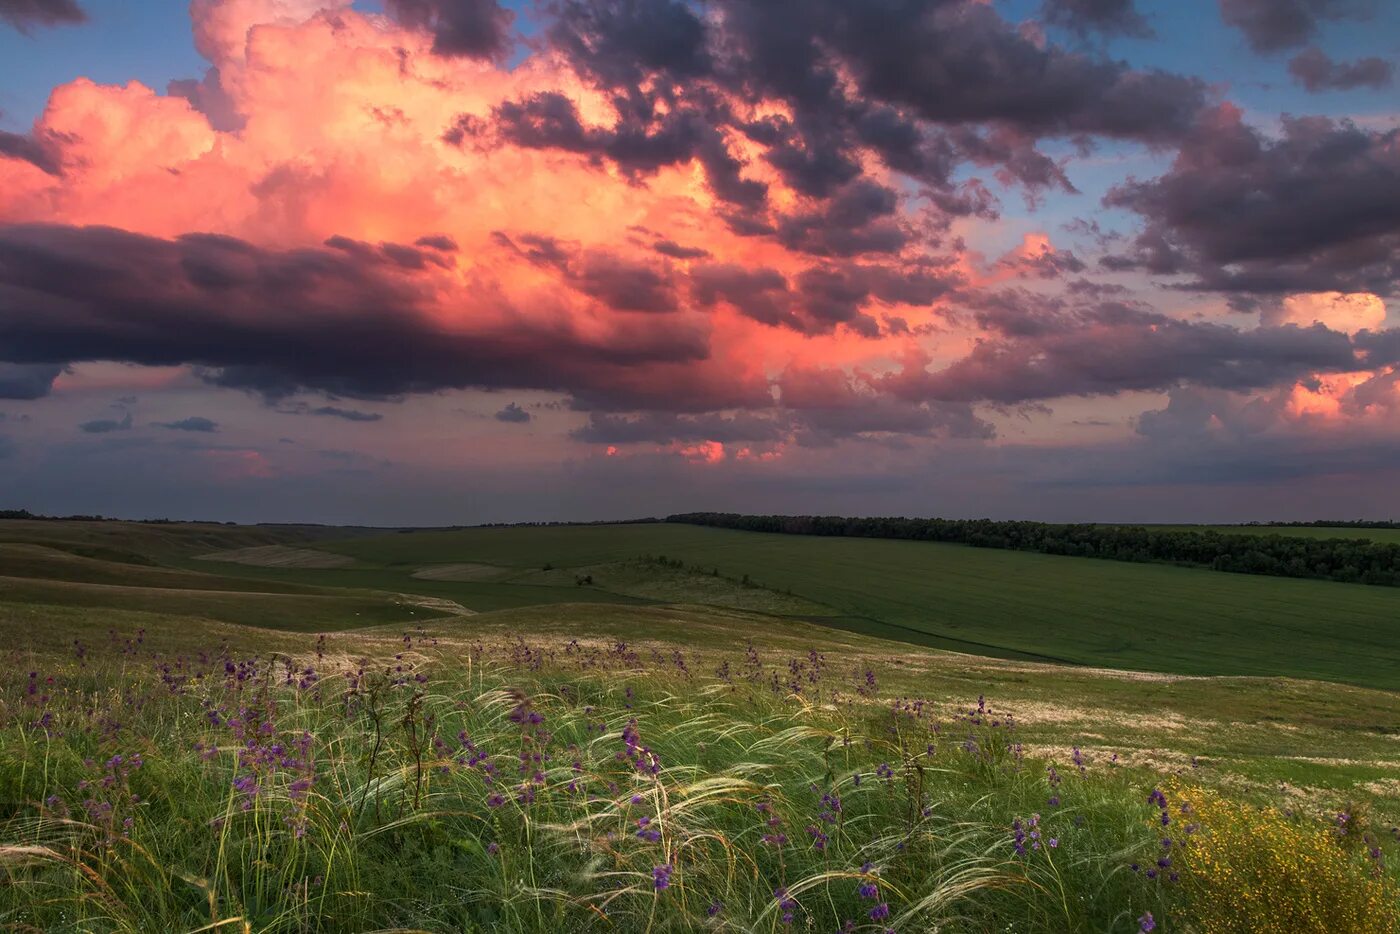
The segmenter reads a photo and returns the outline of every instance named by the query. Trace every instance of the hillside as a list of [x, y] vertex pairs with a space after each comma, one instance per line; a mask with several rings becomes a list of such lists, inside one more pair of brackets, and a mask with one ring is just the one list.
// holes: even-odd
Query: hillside
[[[1115, 620], [1186, 611], [1203, 586], [1304, 585], [1366, 595], [1386, 590], [905, 542], [811, 539], [655, 525], [466, 530], [257, 544], [200, 527], [175, 538], [108, 535], [101, 546], [136, 562], [87, 557], [42, 544], [0, 544], [0, 638], [9, 674], [0, 679], [0, 798], [17, 803], [0, 820], [0, 923], [47, 930], [512, 930], [771, 930], [890, 922], [899, 930], [1140, 932], [1147, 917], [1167, 931], [1216, 932], [1212, 906], [1230, 903], [1239, 874], [1257, 876], [1274, 918], [1325, 920], [1286, 931], [1395, 934], [1392, 827], [1400, 824], [1400, 693], [1283, 676], [1291, 644], [1329, 636], [1318, 627], [1240, 655], [1271, 676], [1199, 676], [994, 657], [916, 643], [907, 629], [846, 615], [853, 609], [917, 621], [962, 619], [1019, 605], [1030, 614], [1037, 592], [1061, 627], [1041, 634], [1064, 653], [1105, 634], [1077, 615], [1096, 600], [1139, 600]], [[1165, 574], [1155, 591], [1108, 571]], [[1284, 885], [1274, 883], [1302, 859], [1310, 874]], [[1353, 837], [1336, 837], [1339, 813]]]

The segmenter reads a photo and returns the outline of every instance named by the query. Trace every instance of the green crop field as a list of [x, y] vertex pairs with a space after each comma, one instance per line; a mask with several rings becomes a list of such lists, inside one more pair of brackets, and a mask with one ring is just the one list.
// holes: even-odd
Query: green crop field
[[[543, 567], [592, 567], [648, 554], [666, 556], [737, 579], [746, 574], [763, 586], [828, 608], [822, 618], [830, 624], [878, 636], [973, 653], [1175, 673], [1277, 675], [1325, 679], [1385, 688], [1400, 688], [1400, 590], [1312, 581], [1234, 575], [1170, 566], [1099, 561], [918, 542], [770, 535], [667, 524], [593, 527], [534, 527], [407, 533], [320, 543], [317, 547], [398, 571], [466, 561], [522, 570]], [[600, 571], [594, 585], [607, 590], [609, 577]]]

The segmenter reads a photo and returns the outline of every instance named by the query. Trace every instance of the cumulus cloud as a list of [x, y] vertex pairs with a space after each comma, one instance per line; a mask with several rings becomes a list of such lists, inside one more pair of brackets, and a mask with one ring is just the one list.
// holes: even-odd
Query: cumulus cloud
[[1386, 304], [1379, 296], [1369, 293], [1320, 292], [1316, 293], [1301, 293], [1285, 297], [1279, 305], [1273, 306], [1265, 312], [1264, 321], [1270, 324], [1295, 324], [1303, 327], [1319, 325], [1344, 333], [1353, 334], [1362, 330], [1376, 331], [1383, 327], [1387, 314]]
[[1264, 293], [1327, 291], [1392, 293], [1400, 273], [1400, 130], [1381, 131], [1323, 117], [1283, 118], [1281, 137], [1270, 138], [1245, 123], [1237, 108], [1223, 106], [1202, 120], [1165, 175], [1151, 181], [1131, 181], [1110, 191], [1105, 203], [1134, 210], [1146, 219], [1132, 252], [1106, 258], [1109, 268], [1142, 268], [1154, 273], [1192, 275], [1194, 288]]
[[1317, 34], [1321, 21], [1368, 18], [1374, 11], [1374, 0], [1220, 0], [1220, 11], [1224, 21], [1242, 32], [1255, 52], [1267, 53], [1301, 45]]
[[[0, 397], [39, 399], [68, 366], [80, 376], [116, 362], [166, 368], [164, 377], [253, 392], [276, 411], [362, 424], [385, 417], [366, 403], [462, 389], [547, 392], [586, 420], [573, 439], [590, 445], [682, 446], [705, 463], [819, 452], [861, 439], [891, 451], [906, 438], [930, 445], [991, 442], [1009, 413], [1059, 398], [1198, 388], [1248, 394], [1349, 373], [1384, 397], [1383, 371], [1400, 347], [1376, 310], [1396, 282], [1395, 134], [1317, 118], [1290, 119], [1276, 137], [1249, 127], [1202, 79], [1114, 60], [1088, 34], [1145, 35], [1147, 23], [1127, 0], [1046, 0], [1042, 18], [1077, 35], [1068, 46], [973, 0], [914, 0], [890, 5], [829, 0], [565, 0], [540, 6], [527, 42], [494, 0], [392, 0], [373, 15], [344, 0], [194, 0], [194, 39], [209, 68], [166, 91], [77, 80], [57, 88], [32, 131], [0, 137]], [[1076, 166], [1105, 140], [1176, 156], [1164, 174], [1115, 187], [1108, 203], [1142, 218], [1134, 240], [1104, 234], [1058, 243], [1019, 224], [998, 225], [1004, 198], [1073, 194]], [[1261, 302], [1263, 328], [1215, 324], [1216, 306], [1163, 314], [1133, 301], [1147, 272], [1181, 286]], [[1095, 258], [1113, 272], [1138, 272], [1134, 286], [1084, 277]], [[530, 414], [512, 402], [493, 417], [523, 424]], [[199, 432], [191, 417], [161, 427]]]
[[1288, 67], [1290, 73], [1307, 91], [1347, 90], [1362, 87], [1380, 89], [1391, 85], [1394, 75], [1394, 64], [1378, 57], [1364, 57], [1351, 62], [1337, 62], [1314, 45], [1296, 54], [1290, 61]]
[[406, 25], [427, 30], [433, 37], [433, 51], [441, 55], [491, 59], [500, 58], [508, 52], [511, 44], [510, 28], [515, 14], [504, 8], [495, 0], [386, 0], [385, 8]]
[[1041, 9], [1041, 14], [1047, 23], [1069, 29], [1081, 35], [1098, 32], [1108, 35], [1122, 35], [1140, 38], [1151, 38], [1155, 32], [1142, 14], [1135, 8], [1134, 0], [1046, 0]]
[[1346, 335], [1319, 325], [1305, 328], [1289, 325], [1242, 330], [1228, 325], [1183, 321], [1114, 302], [1064, 311], [1033, 306], [1017, 309], [1021, 314], [986, 319], [989, 326], [1000, 329], [1004, 336], [979, 342], [968, 355], [940, 369], [929, 369], [930, 359], [920, 352], [910, 353], [901, 370], [878, 379], [877, 384], [898, 397], [912, 400], [985, 401], [1011, 404], [1069, 396], [1115, 395], [1130, 391], [1160, 391], [1182, 384], [1241, 390], [1272, 386], [1322, 371], [1350, 371], [1365, 368], [1358, 349]]
[[[112, 229], [27, 225], [0, 229], [0, 344], [11, 361], [22, 363], [117, 359], [149, 365], [196, 364], [211, 382], [283, 396], [302, 388], [367, 398], [472, 386], [614, 391], [645, 393], [646, 369], [693, 362], [705, 356], [705, 347], [683, 329], [616, 326], [591, 335], [551, 324], [534, 327], [488, 299], [461, 318], [439, 316], [431, 279], [437, 272], [405, 265], [385, 251], [312, 248], [275, 252], [226, 236], [188, 234], [170, 241]], [[637, 277], [603, 263], [581, 274], [587, 287], [621, 301], [628, 288], [634, 288], [633, 301], [644, 304], [654, 292], [637, 286]]]

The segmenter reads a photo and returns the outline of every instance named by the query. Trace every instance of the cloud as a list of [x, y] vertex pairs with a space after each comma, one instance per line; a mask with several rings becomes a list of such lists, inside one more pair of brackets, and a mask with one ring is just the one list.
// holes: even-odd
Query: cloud
[[698, 416], [679, 415], [668, 413], [646, 413], [634, 416], [625, 416], [594, 413], [585, 425], [571, 432], [571, 437], [580, 441], [599, 444], [625, 444], [650, 443], [662, 445], [681, 442], [688, 443], [711, 441], [722, 443], [765, 441], [781, 440], [790, 429], [785, 421], [768, 415], [745, 413], [726, 415], [717, 413]]
[[997, 268], [1010, 272], [1019, 277], [1047, 279], [1056, 279], [1084, 271], [1086, 264], [1070, 250], [1059, 250], [1044, 235], [1026, 235], [1020, 247], [1006, 254], [997, 261]]
[[17, 364], [0, 362], [0, 399], [31, 400], [45, 397], [52, 391], [53, 383], [65, 368], [60, 364]]
[[[752, 206], [762, 201], [767, 189], [763, 183], [740, 177], [741, 163], [733, 156], [719, 129], [700, 111], [685, 109], [658, 114], [651, 107], [621, 108], [616, 122], [611, 126], [585, 126], [574, 100], [559, 91], [541, 91], [521, 100], [504, 102], [494, 107], [491, 128], [501, 142], [532, 149], [555, 149], [584, 155], [597, 162], [608, 160], [633, 179], [651, 175], [664, 168], [696, 160], [704, 167], [712, 194], [731, 203]], [[488, 129], [473, 117], [458, 120], [447, 134], [447, 140], [458, 144], [468, 136], [481, 136]]]
[[912, 351], [900, 370], [877, 379], [874, 384], [898, 397], [911, 400], [978, 401], [1012, 404], [1071, 396], [1116, 395], [1131, 391], [1163, 391], [1181, 384], [1240, 390], [1285, 384], [1318, 372], [1340, 372], [1364, 369], [1364, 361], [1347, 335], [1319, 325], [1303, 328], [1293, 325], [1245, 330], [1220, 324], [1183, 321], [1116, 303], [1062, 311], [1051, 308], [1023, 307], [1020, 315], [1035, 323], [1028, 326], [1010, 313], [986, 321], [1005, 335], [979, 342], [968, 355], [940, 369], [929, 371], [929, 357]]
[[1092, 32], [1098, 32], [1108, 35], [1121, 35], [1139, 38], [1151, 38], [1156, 33], [1135, 6], [1133, 0], [1046, 0], [1041, 9], [1041, 15], [1048, 24], [1068, 29], [1082, 36]]
[[1132, 252], [1106, 258], [1109, 268], [1140, 268], [1157, 274], [1190, 274], [1193, 288], [1270, 294], [1310, 291], [1393, 293], [1400, 269], [1400, 130], [1378, 131], [1323, 117], [1282, 118], [1282, 137], [1270, 138], [1244, 123], [1237, 108], [1223, 106], [1201, 122], [1165, 175], [1150, 181], [1130, 181], [1111, 190], [1105, 204], [1135, 211], [1146, 219]]
[[380, 413], [374, 413], [328, 405], [315, 407], [303, 402], [279, 405], [276, 410], [284, 414], [308, 415], [319, 417], [339, 418], [346, 421], [363, 423], [380, 421], [384, 416]]
[[706, 258], [712, 255], [708, 250], [696, 247], [686, 247], [669, 240], [661, 240], [652, 245], [653, 250], [666, 256], [677, 259], [686, 260]]
[[0, 18], [19, 31], [25, 33], [35, 26], [48, 27], [86, 22], [88, 16], [74, 0], [0, 0]]
[[[704, 343], [683, 324], [663, 327], [602, 323], [584, 334], [565, 319], [532, 319], [515, 312], [489, 288], [476, 305], [454, 305], [449, 319], [437, 304], [438, 269], [406, 266], [380, 250], [316, 249], [270, 250], [230, 237], [189, 233], [170, 241], [107, 228], [24, 225], [0, 228], [0, 349], [13, 362], [118, 360], [155, 366], [193, 363], [210, 383], [257, 391], [274, 398], [307, 389], [360, 398], [378, 398], [450, 388], [483, 387], [552, 389], [604, 397], [663, 398], [667, 391], [695, 391], [700, 383], [673, 378], [676, 367], [699, 365], [708, 354]], [[630, 307], [664, 311], [664, 288], [635, 267], [589, 256], [579, 274], [583, 289]], [[705, 390], [730, 403], [754, 387], [731, 378], [721, 384], [717, 377]], [[691, 404], [711, 401], [701, 394]]]
[[[1069, 182], [1033, 145], [1040, 137], [1088, 134], [1158, 143], [1179, 139], [1207, 101], [1204, 82], [1158, 70], [1138, 71], [1103, 57], [1038, 42], [983, 3], [913, 0], [896, 15], [876, 5], [829, 0], [715, 0], [702, 16], [690, 5], [672, 0], [572, 0], [555, 5], [547, 38], [610, 103], [611, 122], [586, 121], [575, 96], [562, 90], [540, 91], [493, 107], [489, 121], [479, 113], [466, 114], [450, 128], [446, 138], [571, 152], [638, 178], [694, 159], [703, 167], [713, 195], [744, 210], [735, 216], [736, 229], [760, 234], [776, 228], [762, 217], [770, 185], [744, 153], [760, 146], [761, 158], [799, 195], [825, 200], [865, 173], [859, 150], [870, 147], [887, 166], [932, 185], [947, 208], [959, 204], [952, 175], [960, 160], [1003, 163], [1008, 177], [1037, 186]], [[1079, 15], [1096, 17], [1101, 27], [1131, 28], [1134, 15], [1121, 3], [1079, 0]], [[895, 242], [894, 225], [882, 224], [881, 246]], [[758, 101], [781, 106], [754, 114]]]
[[530, 422], [532, 418], [531, 414], [512, 401], [495, 413], [494, 418], [499, 422], [521, 424]]
[[193, 416], [171, 422], [158, 422], [152, 424], [166, 429], [185, 432], [216, 433], [219, 429], [218, 423], [205, 417], [197, 416]]
[[121, 431], [129, 431], [133, 426], [132, 414], [128, 411], [121, 420], [107, 419], [97, 419], [81, 423], [78, 427], [81, 432], [93, 434], [103, 434]]
[[1321, 21], [1368, 18], [1374, 12], [1374, 3], [1369, 0], [1220, 0], [1220, 12], [1225, 23], [1243, 32], [1252, 49], [1260, 53], [1268, 53], [1301, 45], [1316, 35]]
[[238, 111], [238, 105], [223, 85], [221, 73], [218, 67], [209, 67], [203, 79], [179, 79], [168, 82], [166, 95], [186, 99], [194, 109], [207, 117], [212, 128], [222, 132], [231, 132], [243, 129], [247, 121], [246, 116]]
[[1320, 324], [1330, 329], [1350, 334], [1365, 330], [1376, 331], [1383, 327], [1387, 314], [1385, 304], [1379, 296], [1369, 293], [1322, 292], [1318, 293], [1301, 293], [1288, 296], [1278, 305], [1266, 310], [1263, 319], [1266, 324], [1296, 324], [1303, 327]]
[[512, 45], [511, 28], [515, 13], [502, 7], [496, 0], [385, 0], [385, 9], [407, 26], [426, 30], [433, 36], [433, 51], [440, 55], [487, 59], [504, 58]]
[[14, 159], [27, 162], [47, 174], [55, 176], [62, 174], [61, 158], [56, 145], [50, 140], [30, 135], [0, 131], [0, 157]]
[[1297, 54], [1289, 62], [1288, 71], [1307, 91], [1315, 93], [1330, 90], [1345, 90], [1363, 87], [1378, 89], [1390, 86], [1394, 76], [1394, 67], [1392, 63], [1377, 57], [1365, 57], [1352, 62], [1336, 62], [1315, 46], [1310, 46]]

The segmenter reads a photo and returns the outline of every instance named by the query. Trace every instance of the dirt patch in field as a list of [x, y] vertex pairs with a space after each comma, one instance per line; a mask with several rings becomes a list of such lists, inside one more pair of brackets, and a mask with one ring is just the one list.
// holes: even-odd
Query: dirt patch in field
[[398, 594], [403, 602], [407, 604], [424, 608], [442, 615], [461, 616], [469, 616], [476, 615], [476, 611], [469, 609], [454, 601], [446, 599], [414, 594]]
[[411, 576], [416, 579], [442, 581], [470, 582], [495, 581], [510, 573], [510, 569], [487, 564], [473, 563], [461, 563], [457, 564], [439, 565], [417, 569]]
[[354, 558], [321, 551], [280, 545], [264, 545], [228, 550], [199, 556], [199, 560], [215, 561], [261, 567], [280, 568], [323, 569], [345, 568], [354, 564]]

